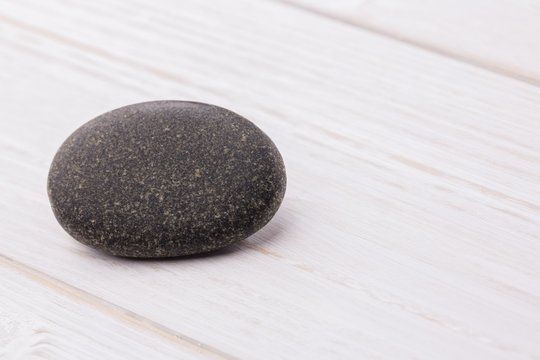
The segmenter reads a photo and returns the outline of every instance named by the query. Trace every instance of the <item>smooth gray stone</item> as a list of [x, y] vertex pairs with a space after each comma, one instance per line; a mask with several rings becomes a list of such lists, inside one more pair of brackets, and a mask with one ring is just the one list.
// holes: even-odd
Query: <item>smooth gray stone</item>
[[126, 106], [101, 115], [80, 127], [61, 146], [53, 160], [48, 177], [48, 192], [53, 211], [59, 223], [74, 238], [87, 245], [118, 256], [153, 258], [196, 254], [216, 250], [246, 238], [264, 226], [273, 216], [281, 204], [286, 189], [286, 175], [282, 157], [271, 139], [250, 121], [228, 110], [207, 104], [179, 101], [155, 101]]

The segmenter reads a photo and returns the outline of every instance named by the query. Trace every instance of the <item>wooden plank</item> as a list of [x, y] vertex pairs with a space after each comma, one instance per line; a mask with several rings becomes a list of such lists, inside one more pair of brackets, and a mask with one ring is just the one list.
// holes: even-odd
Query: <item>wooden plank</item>
[[2, 286], [0, 290], [0, 359], [7, 359], [127, 359], [146, 359], [150, 358], [169, 359], [224, 359], [221, 355], [184, 339], [170, 337], [168, 333], [145, 323], [134, 314], [119, 311], [113, 306], [38, 272], [37, 272], [0, 255], [0, 276], [2, 280]]
[[[146, 2], [53, 0], [43, 3], [36, 0], [0, 1], [0, 100], [0, 127], [1, 253], [78, 289], [163, 326], [175, 334], [195, 339], [234, 358], [479, 358], [502, 359], [540, 356], [537, 340], [540, 334], [539, 227], [540, 219], [539, 88], [430, 53], [277, 3], [237, 0], [221, 5], [208, 1], [185, 1], [180, 8], [175, 1]], [[244, 243], [217, 255], [162, 262], [119, 259], [100, 254], [71, 240], [55, 222], [46, 197], [45, 183], [49, 162], [61, 141], [83, 122], [107, 110], [133, 102], [170, 98], [210, 102], [230, 108], [253, 120], [274, 139], [284, 155], [289, 177], [287, 196], [273, 222]]]
[[336, 1], [314, 0], [280, 0], [286, 3], [311, 11], [400, 40], [419, 47], [526, 81], [538, 85], [540, 80], [540, 4], [533, 0], [477, 0], [473, 1], [437, 0], [414, 0], [410, 1], [390, 0], [344, 0]]

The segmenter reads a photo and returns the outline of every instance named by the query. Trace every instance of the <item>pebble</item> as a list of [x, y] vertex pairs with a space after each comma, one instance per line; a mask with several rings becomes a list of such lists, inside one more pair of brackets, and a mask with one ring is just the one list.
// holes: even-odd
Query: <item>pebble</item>
[[171, 257], [203, 253], [216, 250], [245, 239], [263, 227], [274, 216], [282, 201], [286, 186], [285, 167], [280, 153], [270, 138], [251, 122], [231, 111], [209, 104], [181, 101], [155, 101], [126, 106], [101, 115], [80, 127], [63, 143], [54, 158], [48, 176], [48, 194], [54, 214], [61, 226], [75, 239], [94, 248], [119, 256], [145, 258]]

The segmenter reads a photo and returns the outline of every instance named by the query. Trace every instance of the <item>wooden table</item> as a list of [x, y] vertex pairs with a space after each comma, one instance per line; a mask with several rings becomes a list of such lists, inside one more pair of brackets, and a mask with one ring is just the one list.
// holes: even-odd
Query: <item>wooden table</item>
[[[540, 4], [531, 0], [373, 0], [203, 1], [145, 0], [0, 0], [0, 359], [540, 359]], [[232, 109], [254, 122], [272, 137], [284, 156], [288, 173], [288, 189], [283, 205], [271, 223], [244, 242], [214, 256], [158, 261], [127, 260], [104, 255], [74, 241], [58, 225], [49, 206], [45, 186], [49, 163], [62, 141], [82, 123], [108, 110], [128, 104], [157, 99], [184, 99], [212, 103]]]

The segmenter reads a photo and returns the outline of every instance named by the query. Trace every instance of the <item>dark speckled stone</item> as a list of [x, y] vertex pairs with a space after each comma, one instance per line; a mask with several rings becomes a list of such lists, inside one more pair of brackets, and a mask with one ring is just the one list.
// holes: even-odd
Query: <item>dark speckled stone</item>
[[59, 149], [51, 166], [48, 179], [48, 193], [55, 216], [64, 229], [76, 239], [87, 245], [118, 256], [153, 258], [195, 254], [219, 249], [250, 236], [266, 224], [276, 212], [284, 195], [286, 184], [285, 168], [279, 152], [269, 137], [248, 120], [228, 110], [207, 104], [178, 101], [156, 101], [127, 106], [104, 114], [87, 123], [74, 132]]

